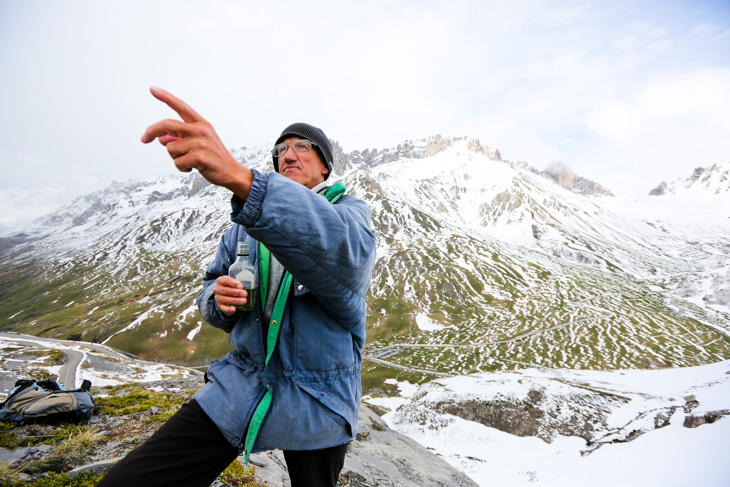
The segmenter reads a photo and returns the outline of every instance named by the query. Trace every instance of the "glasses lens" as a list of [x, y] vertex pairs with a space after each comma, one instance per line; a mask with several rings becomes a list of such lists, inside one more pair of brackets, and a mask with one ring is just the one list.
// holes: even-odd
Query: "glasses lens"
[[[307, 140], [301, 139], [303, 140], [297, 140], [291, 143], [291, 147], [295, 152], [302, 153], [310, 151], [315, 144]], [[286, 153], [288, 149], [288, 144], [284, 143], [279, 144], [275, 145], [272, 151], [272, 155], [277, 158], [280, 157]]]
[[309, 151], [312, 147], [312, 143], [310, 141], [306, 140], [298, 140], [294, 142], [293, 142], [292, 146], [295, 151], [301, 153]]
[[276, 145], [272, 151], [273, 156], [278, 158], [279, 157], [284, 154], [287, 150], [287, 144], [283, 143], [281, 143]]

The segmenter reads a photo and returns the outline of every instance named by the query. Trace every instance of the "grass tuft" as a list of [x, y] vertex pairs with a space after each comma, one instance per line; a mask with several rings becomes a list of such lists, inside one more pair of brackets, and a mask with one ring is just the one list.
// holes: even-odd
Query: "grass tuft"
[[152, 415], [150, 419], [162, 423], [171, 417], [188, 399], [176, 394], [148, 390], [136, 385], [126, 385], [113, 390], [114, 395], [96, 398], [96, 403], [101, 413], [118, 416], [147, 411], [152, 407], [157, 407], [161, 413]]
[[52, 444], [54, 448], [51, 454], [41, 459], [32, 461], [23, 467], [23, 471], [30, 474], [45, 472], [51, 472], [62, 473], [82, 464], [87, 457], [92, 454], [95, 446], [104, 439], [95, 428], [82, 425], [68, 424], [56, 432], [48, 443]]
[[252, 465], [245, 469], [244, 465], [237, 459], [230, 464], [218, 478], [219, 481], [222, 482], [223, 487], [268, 487], [265, 485], [257, 482], [255, 476], [255, 467]]

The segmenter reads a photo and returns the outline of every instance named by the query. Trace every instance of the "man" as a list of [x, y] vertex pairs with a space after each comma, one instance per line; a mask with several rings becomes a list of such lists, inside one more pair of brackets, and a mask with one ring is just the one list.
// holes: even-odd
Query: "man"
[[[301, 122], [288, 126], [277, 140], [272, 154], [275, 173], [262, 174], [238, 164], [220, 140], [210, 124], [182, 101], [162, 89], [151, 88], [152, 94], [175, 110], [183, 120], [164, 120], [150, 126], [142, 137], [144, 144], [159, 139], [182, 172], [197, 169], [209, 182], [231, 189], [234, 226], [223, 234], [215, 260], [207, 270], [197, 304], [205, 321], [230, 333], [229, 341], [235, 350], [209, 366], [206, 384], [155, 435], [112, 468], [99, 486], [160, 485], [208, 486], [238, 454], [277, 448], [283, 449], [293, 487], [334, 486], [343, 464], [347, 443], [356, 433], [360, 395], [360, 356], [365, 337], [365, 298], [374, 263], [375, 243], [370, 227], [370, 212], [363, 201], [343, 193], [342, 185], [326, 186], [333, 162], [331, 143], [320, 129]], [[238, 241], [248, 242], [251, 262], [262, 270], [254, 311], [237, 311], [236, 306], [246, 304], [249, 297], [239, 282], [227, 276], [228, 266], [234, 261]]]

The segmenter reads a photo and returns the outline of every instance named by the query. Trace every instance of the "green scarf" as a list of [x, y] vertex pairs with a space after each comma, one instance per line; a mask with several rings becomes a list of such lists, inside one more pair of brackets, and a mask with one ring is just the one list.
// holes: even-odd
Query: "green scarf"
[[[265, 372], [278, 339], [281, 321], [291, 288], [293, 276], [286, 270], [275, 301], [267, 336], [267, 352], [264, 371]], [[245, 461], [247, 468], [248, 459], [261, 426], [271, 404], [272, 398], [271, 388], [267, 388], [266, 392], [256, 408], [249, 425], [244, 445]], [[269, 267], [271, 258], [269, 249], [259, 242], [259, 269], [260, 273], [259, 286], [261, 308], [264, 308], [267, 294]], [[338, 182], [326, 188], [325, 197], [333, 205], [345, 192], [344, 183]]]

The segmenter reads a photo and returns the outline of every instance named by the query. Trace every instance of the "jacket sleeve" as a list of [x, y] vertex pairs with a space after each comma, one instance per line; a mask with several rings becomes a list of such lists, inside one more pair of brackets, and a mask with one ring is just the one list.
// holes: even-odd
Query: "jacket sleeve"
[[314, 294], [330, 314], [348, 330], [361, 325], [365, 310], [365, 295], [369, 286], [375, 258], [375, 239], [370, 227], [371, 214], [364, 201], [345, 195], [334, 205], [304, 186], [275, 173], [265, 175], [254, 171], [254, 179], [248, 200], [244, 204], [240, 198], [234, 197], [232, 201], [232, 220], [244, 226], [251, 237], [265, 244], [288, 271]]
[[221, 238], [215, 258], [205, 272], [203, 282], [203, 288], [197, 297], [197, 303], [201, 316], [206, 322], [215, 327], [222, 329], [228, 333], [232, 330], [236, 323], [241, 312], [237, 312], [231, 315], [227, 315], [221, 311], [214, 299], [213, 287], [214, 289], [218, 277], [228, 274], [228, 269], [233, 258], [237, 237], [236, 226], [225, 232]]

